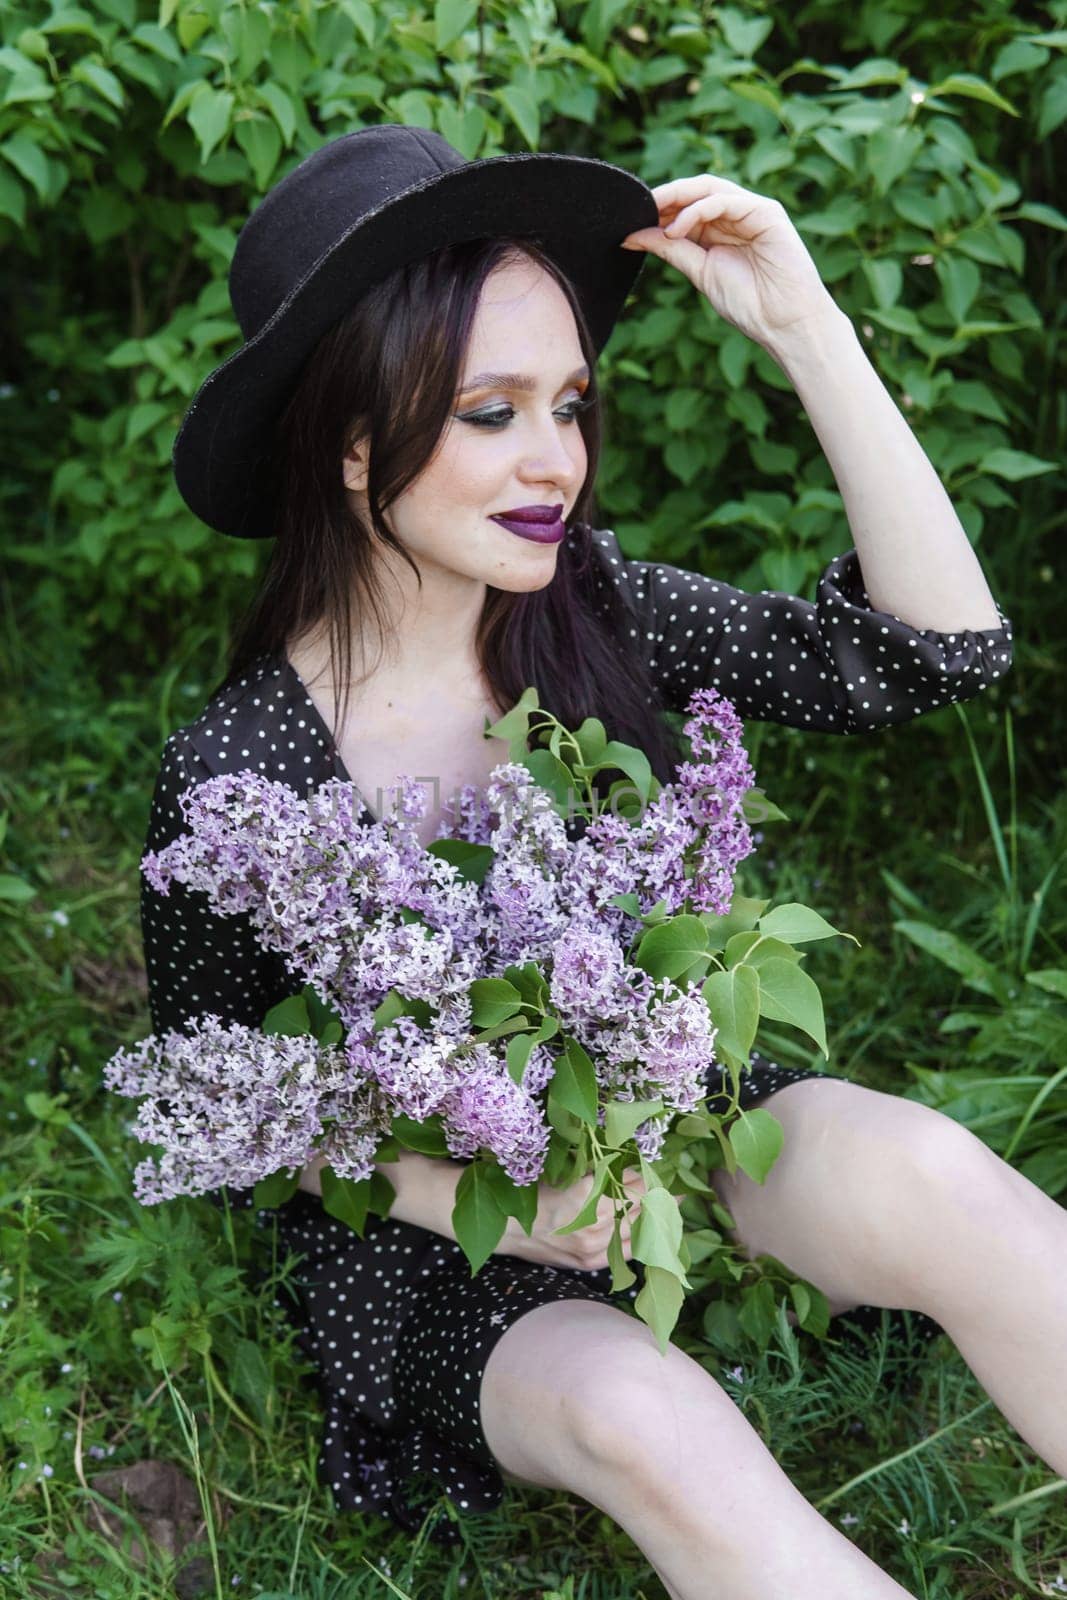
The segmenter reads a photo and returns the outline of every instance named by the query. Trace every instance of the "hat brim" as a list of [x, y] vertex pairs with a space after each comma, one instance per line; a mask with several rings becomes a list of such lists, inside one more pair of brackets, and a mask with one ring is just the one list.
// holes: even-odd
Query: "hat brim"
[[365, 289], [402, 265], [421, 258], [448, 243], [488, 236], [536, 236], [573, 282], [598, 352], [603, 348], [644, 263], [644, 253], [619, 248], [629, 231], [656, 225], [659, 211], [649, 188], [632, 172], [585, 157], [530, 152], [485, 158], [436, 175], [396, 195], [352, 226], [278, 307], [261, 329], [207, 377], [192, 400], [175, 440], [171, 459], [178, 489], [193, 512], [213, 530], [240, 538], [270, 537], [272, 508], [266, 471], [273, 426], [315, 344]]

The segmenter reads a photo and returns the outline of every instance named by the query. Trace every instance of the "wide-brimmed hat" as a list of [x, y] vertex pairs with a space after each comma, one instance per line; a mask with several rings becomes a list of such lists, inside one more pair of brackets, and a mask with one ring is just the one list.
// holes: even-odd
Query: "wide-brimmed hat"
[[598, 352], [603, 348], [644, 262], [644, 253], [619, 248], [629, 232], [658, 223], [658, 209], [648, 186], [633, 173], [596, 159], [551, 153], [519, 153], [468, 161], [436, 132], [382, 123], [331, 139], [307, 157], [267, 193], [240, 230], [229, 272], [229, 294], [245, 343], [207, 377], [192, 400], [175, 440], [171, 459], [179, 492], [193, 512], [214, 530], [238, 537], [268, 537], [275, 533], [269, 468], [275, 423], [317, 342], [372, 283], [452, 242], [505, 235], [533, 237], [572, 281]]

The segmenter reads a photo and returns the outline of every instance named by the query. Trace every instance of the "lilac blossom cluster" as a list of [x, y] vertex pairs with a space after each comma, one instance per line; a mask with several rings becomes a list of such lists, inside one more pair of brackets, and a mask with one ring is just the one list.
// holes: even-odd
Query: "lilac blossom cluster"
[[189, 1033], [172, 1030], [116, 1052], [104, 1068], [104, 1083], [112, 1091], [143, 1098], [132, 1128], [138, 1140], [162, 1147], [162, 1156], [139, 1163], [134, 1174], [134, 1191], [141, 1203], [150, 1204], [181, 1194], [203, 1194], [224, 1184], [246, 1187], [280, 1170], [303, 1166], [314, 1149], [324, 1154], [337, 1175], [360, 1180], [372, 1173], [374, 1152], [391, 1125], [392, 1110], [372, 1073], [356, 1070], [337, 1046], [320, 1046], [313, 1037], [271, 1035], [209, 1015], [191, 1020]]
[[[140, 1199], [244, 1183], [325, 1152], [340, 1176], [368, 1176], [375, 1142], [398, 1112], [419, 1121], [439, 1113], [448, 1147], [460, 1159], [488, 1149], [518, 1185], [537, 1180], [551, 1136], [543, 1101], [555, 1058], [543, 1043], [533, 1048], [520, 1084], [508, 1072], [504, 1040], [474, 1041], [469, 984], [531, 961], [542, 966], [558, 1018], [595, 1061], [602, 1124], [607, 1102], [660, 1096], [666, 1109], [640, 1126], [634, 1138], [647, 1159], [657, 1156], [674, 1112], [692, 1109], [705, 1091], [715, 1032], [698, 983], [684, 988], [628, 964], [625, 952], [643, 921], [609, 902], [616, 894], [634, 895], [642, 914], [664, 900], [668, 911], [728, 911], [736, 866], [754, 847], [740, 807], [754, 776], [741, 742], [742, 723], [731, 703], [712, 688], [694, 693], [684, 728], [694, 753], [637, 820], [603, 811], [574, 842], [553, 800], [521, 762], [502, 762], [483, 793], [469, 785], [446, 811], [437, 837], [490, 845], [493, 858], [480, 886], [422, 847], [414, 825], [428, 804], [415, 779], [401, 778], [379, 821], [365, 822], [356, 786], [331, 779], [303, 801], [286, 786], [249, 771], [212, 778], [178, 801], [190, 832], [142, 860], [146, 880], [165, 896], [174, 880], [207, 895], [219, 914], [246, 914], [264, 947], [280, 954], [292, 975], [335, 1009], [345, 1028], [345, 1045], [323, 1049], [310, 1039], [277, 1038], [205, 1018], [192, 1036], [151, 1037], [109, 1066], [111, 1088], [148, 1097], [138, 1115], [137, 1136], [164, 1147], [158, 1175], [138, 1167]], [[376, 1029], [373, 1014], [389, 993], [429, 1005], [433, 1020], [424, 1027], [408, 1011]]]

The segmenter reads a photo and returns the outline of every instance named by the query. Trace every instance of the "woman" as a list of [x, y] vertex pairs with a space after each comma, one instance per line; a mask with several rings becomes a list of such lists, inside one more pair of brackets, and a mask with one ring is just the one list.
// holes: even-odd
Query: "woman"
[[[467, 163], [434, 133], [385, 125], [328, 142], [275, 187], [241, 230], [229, 283], [246, 344], [202, 385], [175, 444], [175, 472], [185, 500], [211, 527], [238, 537], [277, 535], [267, 576], [239, 631], [228, 675], [198, 719], [166, 741], [146, 848], [157, 850], [183, 829], [177, 797], [212, 774], [251, 767], [307, 792], [334, 775], [379, 798], [405, 773], [435, 787], [419, 834], [430, 843], [450, 795], [484, 783], [502, 748], [482, 735], [530, 682], [567, 725], [597, 713], [613, 735], [644, 746], [664, 782], [679, 753], [661, 716], [702, 684], [719, 685], [744, 715], [847, 734], [870, 730], [977, 693], [1009, 667], [1012, 636], [942, 488], [779, 205], [706, 173], [649, 190], [628, 172], [580, 158], [527, 155]], [[675, 1346], [664, 1358], [606, 1269], [610, 1220], [557, 1238], [590, 1185], [542, 1191], [534, 1234], [513, 1227], [474, 1280], [449, 1225], [459, 1164], [408, 1154], [385, 1169], [398, 1192], [389, 1218], [372, 1217], [362, 1241], [322, 1212], [314, 1162], [277, 1225], [298, 1252], [302, 1341], [318, 1367], [327, 1418], [320, 1468], [339, 1505], [418, 1525], [417, 1487], [445, 1488], [462, 1513], [498, 1504], [502, 1481], [567, 1489], [606, 1510], [630, 1533], [675, 1597], [746, 1597], [904, 1594], [800, 1496], [712, 1376]], [[764, 1186], [715, 1174], [746, 1249], [770, 1252], [822, 1288], [836, 1313], [859, 1304], [917, 1308], [937, 1318], [1022, 1435], [1059, 1472], [1067, 1471], [1067, 1424], [1047, 1399], [1067, 1385], [1066, 1215], [956, 1123], [923, 1106], [816, 1073], [782, 1069], [754, 1054], [742, 1102], [768, 1104], [785, 1127], [786, 1149]], [[590, 527], [598, 439], [595, 363], [647, 251], [683, 271], [721, 314], [766, 348], [794, 381], [840, 485], [856, 547], [827, 566], [814, 603], [770, 590], [756, 596], [673, 566], [625, 560], [612, 533]], [[244, 919], [215, 917], [178, 885], [163, 900], [142, 880], [142, 912], [153, 1021], [157, 1031], [204, 1011], [253, 1025], [293, 987], [278, 959], [259, 950]]]

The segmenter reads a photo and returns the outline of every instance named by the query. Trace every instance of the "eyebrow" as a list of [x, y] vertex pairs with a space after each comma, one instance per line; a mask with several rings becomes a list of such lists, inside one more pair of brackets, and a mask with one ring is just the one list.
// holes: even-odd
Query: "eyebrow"
[[[483, 388], [497, 388], [518, 391], [534, 391], [537, 387], [537, 380], [528, 374], [487, 372], [478, 375], [458, 390], [461, 395]], [[583, 379], [588, 379], [590, 375], [589, 367], [584, 363], [564, 380], [563, 387]]]

